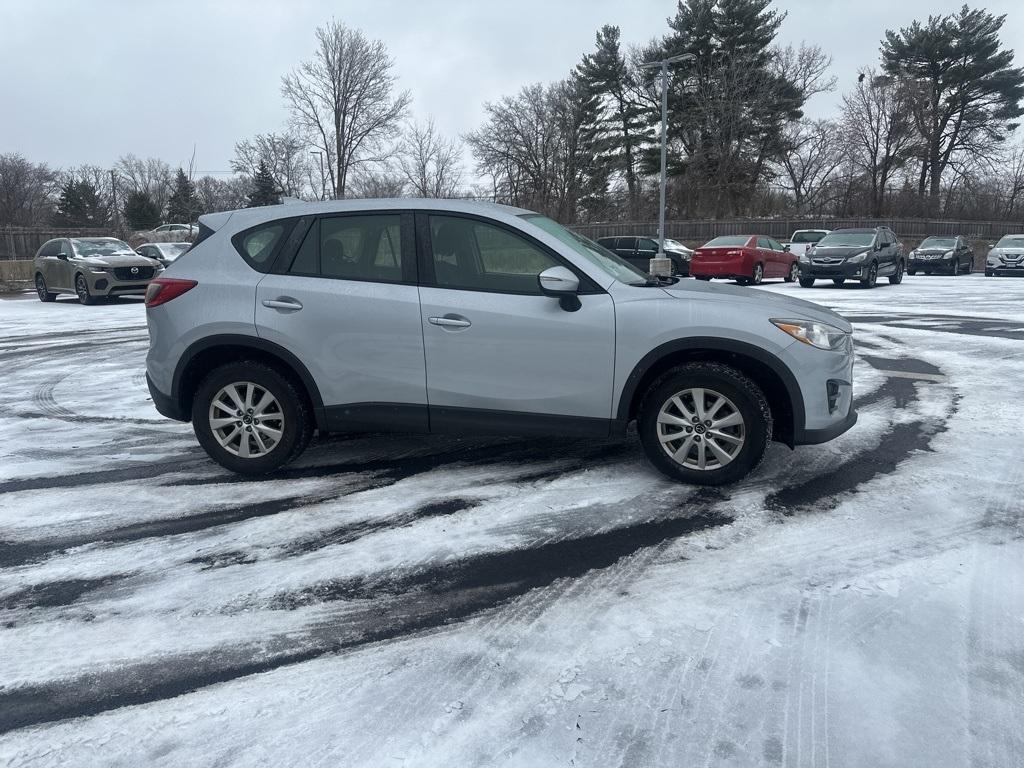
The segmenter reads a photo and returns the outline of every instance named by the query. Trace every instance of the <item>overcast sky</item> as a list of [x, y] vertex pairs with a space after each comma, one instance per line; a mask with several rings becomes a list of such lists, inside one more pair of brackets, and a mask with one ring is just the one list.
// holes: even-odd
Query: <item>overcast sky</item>
[[[280, 77], [312, 53], [314, 28], [333, 17], [387, 43], [402, 87], [411, 91], [415, 116], [433, 115], [442, 132], [461, 134], [479, 125], [483, 104], [532, 82], [562, 78], [593, 46], [595, 30], [605, 23], [620, 25], [624, 44], [641, 43], [666, 32], [666, 18], [675, 13], [675, 0], [405, 0], [230, 0], [203, 2], [188, 0], [0, 0], [0, 153], [19, 152], [33, 160], [63, 166], [89, 163], [108, 168], [123, 153], [160, 157], [174, 165], [187, 164], [195, 144], [197, 172], [228, 173], [235, 141], [258, 133], [279, 130], [287, 119], [279, 91]], [[780, 31], [780, 43], [814, 41], [834, 56], [833, 72], [839, 79], [838, 92], [817, 97], [806, 109], [813, 116], [828, 116], [860, 67], [877, 64], [879, 43], [885, 30], [959, 8], [960, 0], [777, 0], [777, 7], [789, 13]], [[1002, 33], [1004, 44], [1024, 48], [1024, 5], [1018, 0], [992, 0], [986, 7], [1008, 17]]]

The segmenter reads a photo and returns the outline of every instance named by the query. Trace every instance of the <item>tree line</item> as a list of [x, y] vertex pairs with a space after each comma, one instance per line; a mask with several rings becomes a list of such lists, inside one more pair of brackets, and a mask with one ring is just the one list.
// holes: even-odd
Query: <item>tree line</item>
[[[650, 220], [656, 217], [661, 118], [658, 73], [643, 64], [684, 53], [692, 57], [672, 68], [668, 91], [668, 216], [674, 218], [744, 217], [786, 214], [802, 216], [938, 216], [983, 219], [1024, 219], [1024, 145], [1012, 143], [1024, 97], [1024, 73], [998, 39], [1005, 17], [968, 7], [883, 33], [877, 61], [867, 61], [843, 93], [837, 115], [814, 119], [804, 113], [810, 98], [837, 90], [828, 52], [818, 45], [780, 46], [776, 39], [787, 17], [768, 0], [680, 0], [662, 37], [626, 46], [616, 25], [599, 28], [594, 46], [561, 81], [533, 84], [484, 104], [485, 122], [461, 137], [443, 136], [432, 119], [410, 120], [410, 93], [398, 90], [398, 73], [384, 43], [334, 20], [317, 29], [312, 55], [281, 78], [280, 93], [289, 118], [281, 128], [238, 141], [229, 178], [201, 177], [156, 158], [121, 157], [110, 170], [89, 166], [58, 170], [15, 154], [0, 154], [0, 224], [146, 228], [162, 221], [192, 221], [205, 212], [279, 202], [284, 197], [311, 199], [402, 196], [482, 198], [538, 210], [564, 222]], [[462, 158], [472, 157], [476, 179], [469, 179]]]

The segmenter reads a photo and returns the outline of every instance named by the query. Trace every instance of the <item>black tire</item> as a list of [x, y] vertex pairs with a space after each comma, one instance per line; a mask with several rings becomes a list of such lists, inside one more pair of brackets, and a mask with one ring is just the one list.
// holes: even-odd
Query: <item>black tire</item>
[[759, 285], [763, 282], [764, 270], [763, 264], [759, 263], [754, 265], [752, 274], [747, 284]]
[[801, 287], [808, 288], [813, 287], [815, 282], [815, 278], [806, 278], [802, 277], [798, 280]]
[[[699, 485], [721, 485], [737, 481], [755, 469], [763, 459], [772, 436], [772, 419], [770, 407], [762, 391], [746, 376], [734, 368], [719, 363], [693, 362], [671, 369], [653, 383], [643, 398], [638, 419], [638, 433], [646, 455], [656, 468], [671, 479]], [[702, 470], [685, 466], [670, 456], [659, 438], [658, 425], [659, 412], [676, 394], [691, 388], [700, 388], [728, 399], [743, 418], [743, 442], [731, 461], [720, 467]], [[694, 442], [692, 451], [698, 447]]]
[[[243, 475], [265, 475], [295, 459], [305, 450], [313, 434], [314, 424], [311, 408], [305, 394], [291, 378], [276, 369], [256, 361], [244, 360], [223, 365], [210, 372], [200, 384], [193, 399], [192, 414], [193, 429], [199, 442], [213, 460], [227, 469]], [[284, 421], [281, 438], [266, 454], [254, 458], [243, 458], [222, 447], [214, 434], [208, 417], [213, 399], [221, 389], [235, 382], [251, 382], [270, 393], [278, 401]]]
[[904, 274], [904, 266], [902, 260], [897, 262], [895, 274], [888, 277], [889, 284], [897, 285], [902, 282]]
[[58, 294], [49, 292], [44, 278], [41, 274], [37, 274], [35, 278], [35, 286], [39, 300], [43, 302], [52, 302], [56, 300]]
[[910, 276], [915, 276], [916, 274], [916, 270], [912, 269], [908, 269], [906, 274]]
[[874, 288], [877, 283], [877, 278], [878, 266], [876, 261], [872, 261], [868, 268], [868, 272], [860, 281], [861, 287], [866, 288]]
[[694, 277], [698, 280], [705, 281], [710, 281], [712, 278], [709, 276], [703, 276], [699, 275]]
[[965, 274], [969, 275], [973, 273], [973, 260], [968, 260], [964, 268]]
[[84, 305], [92, 305], [96, 303], [96, 298], [89, 293], [88, 283], [83, 274], [77, 274], [75, 280], [75, 286], [76, 294], [80, 303]]
[[837, 287], [841, 287], [845, 282], [845, 278], [844, 277], [840, 277], [838, 278], [833, 278], [832, 280], [833, 284]]
[[787, 275], [783, 280], [788, 283], [792, 283], [796, 281], [799, 277], [799, 268], [797, 263], [793, 262]]
[[957, 258], [953, 263], [950, 269], [951, 269], [950, 275], [954, 277], [959, 276], [960, 272], [960, 264]]

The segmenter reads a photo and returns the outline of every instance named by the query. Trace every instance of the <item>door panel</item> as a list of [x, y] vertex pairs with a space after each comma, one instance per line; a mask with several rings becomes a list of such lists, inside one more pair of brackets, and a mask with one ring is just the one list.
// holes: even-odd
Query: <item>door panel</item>
[[[299, 358], [316, 380], [325, 406], [360, 403], [397, 403], [426, 405], [425, 370], [417, 288], [413, 285], [269, 274], [259, 282], [256, 293], [255, 319], [257, 332], [260, 337], [284, 346]], [[301, 309], [288, 308], [288, 304], [301, 305]]]
[[71, 244], [66, 240], [62, 240], [57, 251], [60, 254], [64, 254], [69, 258], [54, 257], [53, 266], [54, 285], [64, 290], [74, 290], [73, 269], [69, 259], [73, 255]]
[[[547, 296], [494, 293], [421, 286], [420, 292], [426, 360], [427, 390], [433, 427], [435, 408], [454, 407], [609, 419], [611, 415], [614, 354], [614, 307], [608, 294], [580, 295], [581, 308], [573, 313], [562, 309], [558, 300]], [[469, 322], [456, 325], [437, 325], [429, 318], [446, 318]]]

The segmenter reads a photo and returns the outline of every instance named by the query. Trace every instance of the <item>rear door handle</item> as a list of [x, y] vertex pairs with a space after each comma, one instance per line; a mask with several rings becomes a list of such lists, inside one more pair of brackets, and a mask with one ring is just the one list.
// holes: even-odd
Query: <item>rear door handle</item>
[[302, 309], [303, 305], [298, 301], [289, 297], [278, 297], [277, 299], [261, 301], [264, 307], [275, 309], [297, 311]]
[[465, 328], [471, 326], [471, 322], [465, 317], [450, 314], [442, 317], [429, 317], [428, 322], [435, 325], [445, 327], [452, 327]]

